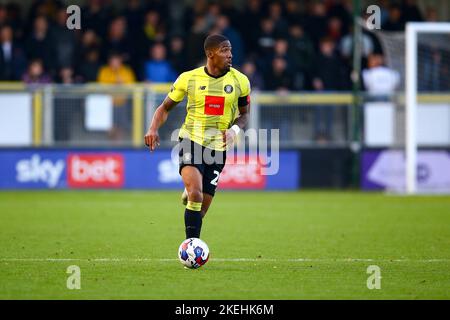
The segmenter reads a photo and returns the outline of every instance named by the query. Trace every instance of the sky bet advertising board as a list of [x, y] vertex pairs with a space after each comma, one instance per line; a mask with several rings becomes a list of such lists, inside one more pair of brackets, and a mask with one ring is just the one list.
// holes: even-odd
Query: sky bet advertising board
[[[178, 157], [172, 155], [171, 150], [159, 150], [152, 153], [146, 150], [119, 150], [103, 151], [51, 150], [29, 149], [31, 150], [6, 150], [0, 151], [0, 189], [152, 189], [183, 189], [182, 179], [178, 172]], [[278, 190], [293, 190], [299, 188], [300, 174], [300, 153], [293, 151], [280, 151], [278, 157], [271, 158], [248, 154], [235, 155], [233, 159], [228, 158], [227, 163], [219, 179], [218, 184], [219, 189]]]

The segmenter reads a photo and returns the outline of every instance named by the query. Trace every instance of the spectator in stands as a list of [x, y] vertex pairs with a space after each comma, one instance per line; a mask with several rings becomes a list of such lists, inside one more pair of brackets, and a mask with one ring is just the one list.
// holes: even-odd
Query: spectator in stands
[[[341, 31], [344, 32], [348, 30], [353, 21], [352, 12], [353, 11], [352, 6], [352, 0], [333, 0], [335, 1], [330, 1], [328, 9], [327, 14], [330, 19], [336, 18], [340, 21], [341, 27]], [[339, 39], [335, 39], [336, 42]]]
[[239, 30], [241, 33], [244, 41], [246, 45], [245, 48], [247, 56], [253, 54], [258, 45], [258, 33], [253, 28], [249, 28], [246, 26], [260, 26], [261, 20], [261, 11], [262, 9], [261, 0], [250, 0], [246, 1], [246, 5], [242, 17]]
[[423, 21], [423, 17], [421, 12], [417, 5], [416, 0], [403, 0], [402, 13], [402, 17], [405, 23], [408, 22], [419, 22]]
[[[362, 66], [365, 67], [367, 63], [367, 57], [371, 54], [375, 52], [381, 52], [381, 46], [377, 38], [372, 33], [362, 29], [362, 37], [361, 35], [362, 43], [361, 51], [362, 55]], [[351, 26], [348, 34], [344, 36], [338, 44], [338, 50], [343, 59], [349, 68], [353, 65], [353, 38], [354, 40], [353, 26]]]
[[315, 47], [318, 47], [319, 40], [325, 36], [327, 31], [327, 16], [326, 7], [323, 2], [314, 2], [310, 4], [307, 17], [306, 16], [304, 28], [306, 33], [310, 35], [314, 43]]
[[241, 17], [241, 12], [236, 8], [235, 1], [233, 0], [222, 0], [220, 4], [221, 4], [221, 10], [222, 14], [223, 14], [229, 18], [230, 22], [230, 24], [234, 27], [236, 27], [240, 25]]
[[183, 38], [180, 36], [173, 36], [170, 40], [169, 60], [176, 73], [179, 74], [187, 70], [188, 68], [186, 61], [186, 57], [185, 44]]
[[[213, 2], [208, 5], [207, 13], [205, 14], [206, 24], [208, 29], [213, 29], [215, 26], [218, 19], [221, 15], [221, 7], [219, 3]], [[210, 33], [216, 33], [214, 31]]]
[[38, 16], [34, 21], [34, 27], [30, 35], [26, 40], [25, 47], [28, 59], [40, 59], [42, 62], [45, 69], [52, 73], [54, 70], [55, 63], [54, 65], [55, 59], [54, 42], [50, 36], [48, 28], [48, 23], [46, 17], [42, 16]]
[[293, 83], [293, 79], [292, 74], [287, 67], [287, 63], [285, 59], [281, 57], [275, 57], [272, 62], [272, 66], [270, 70], [265, 74], [264, 80], [265, 86], [265, 90], [276, 91], [280, 93], [287, 93], [292, 87]]
[[188, 66], [193, 67], [203, 64], [204, 59], [204, 54], [203, 50], [198, 49], [203, 47], [203, 43], [206, 37], [208, 31], [206, 19], [204, 15], [198, 15], [194, 18], [194, 22], [191, 29], [187, 36], [186, 45], [186, 54], [187, 62]]
[[250, 60], [247, 60], [242, 66], [242, 72], [248, 77], [251, 84], [252, 88], [253, 91], [258, 90], [262, 90], [264, 87], [264, 81], [262, 76], [258, 71], [254, 62]]
[[86, 56], [86, 53], [92, 51], [92, 50], [96, 50], [100, 51], [101, 49], [100, 41], [98, 37], [95, 32], [91, 29], [86, 29], [88, 30], [85, 30], [81, 37], [81, 39], [78, 45], [77, 50], [77, 58], [82, 59]]
[[57, 11], [56, 22], [55, 26], [53, 28], [53, 38], [55, 49], [55, 68], [61, 68], [65, 66], [70, 66], [74, 65], [75, 60], [76, 40], [75, 31], [67, 29], [66, 23], [68, 16], [66, 8], [62, 8]]
[[[284, 60], [286, 64], [286, 69], [289, 77], [293, 77], [295, 72], [294, 68], [293, 59], [289, 54], [289, 44], [287, 40], [283, 38], [278, 38], [275, 42], [272, 53], [264, 58], [265, 60], [263, 64], [269, 66], [271, 66], [274, 59], [276, 58], [280, 58]], [[288, 89], [293, 89], [293, 82], [289, 85]]]
[[379, 4], [378, 5], [380, 9], [380, 18], [381, 26], [382, 26], [388, 21], [389, 15], [390, 0], [380, 0]]
[[20, 80], [26, 69], [27, 62], [23, 51], [21, 47], [14, 41], [13, 36], [13, 30], [8, 24], [0, 28], [0, 41], [1, 45], [0, 56], [0, 80]]
[[228, 38], [232, 45], [233, 51], [233, 65], [239, 66], [243, 63], [244, 57], [244, 45], [241, 37], [239, 32], [230, 25], [230, 21], [228, 17], [224, 15], [219, 15], [215, 25], [215, 29], [210, 33], [216, 33], [221, 34]]
[[131, 38], [131, 42], [138, 45], [139, 38], [142, 27], [144, 23], [144, 19], [145, 13], [142, 5], [140, 0], [130, 0], [126, 2], [126, 7], [124, 10], [124, 17], [125, 17], [129, 35], [127, 35]]
[[[287, 62], [281, 57], [275, 57], [272, 62], [272, 67], [270, 71], [265, 74], [264, 81], [265, 85], [264, 90], [276, 91], [277, 94], [282, 95], [287, 94], [293, 85], [293, 77], [291, 72], [287, 68]], [[284, 117], [275, 117], [273, 118], [269, 118], [262, 122], [263, 128], [274, 128], [279, 129], [280, 139], [283, 140], [292, 139], [291, 134], [292, 124], [288, 118]]]
[[144, 1], [147, 10], [151, 10], [155, 11], [159, 13], [161, 17], [166, 17], [170, 19], [171, 14], [170, 9], [170, 5], [171, 1], [163, 0], [150, 0], [152, 1], [146, 0], [148, 1]]
[[165, 39], [161, 39], [160, 33], [161, 25], [161, 20], [160, 15], [156, 10], [151, 10], [146, 13], [144, 19], [144, 24], [142, 28], [143, 34], [142, 32], [143, 39], [141, 44], [142, 50], [144, 50], [146, 57], [148, 52], [148, 51], [155, 42], [159, 41], [163, 41]]
[[123, 63], [123, 59], [121, 54], [117, 52], [111, 52], [108, 58], [108, 64], [101, 67], [98, 76], [98, 82], [106, 84], [129, 84], [135, 82], [135, 77], [134, 73], [131, 68]]
[[426, 9], [425, 18], [426, 22], [439, 22], [438, 13], [435, 7], [431, 6], [428, 6]]
[[336, 44], [331, 38], [325, 37], [320, 42], [320, 51], [314, 63], [313, 86], [316, 91], [339, 91], [349, 89], [349, 80], [346, 75], [347, 73], [341, 59], [336, 55], [335, 48]]
[[[317, 91], [336, 91], [345, 90], [349, 88], [347, 76], [342, 62], [335, 54], [335, 43], [331, 38], [325, 37], [320, 42], [320, 52], [315, 62], [313, 74], [313, 88]], [[332, 136], [332, 130], [333, 106], [316, 106], [314, 109], [314, 127], [313, 138], [320, 142], [325, 142], [331, 140]]]
[[379, 98], [384, 100], [386, 97], [394, 93], [397, 88], [400, 82], [400, 75], [397, 71], [387, 67], [383, 63], [383, 56], [380, 54], [371, 54], [368, 58], [368, 69], [363, 69], [362, 75], [363, 83], [368, 93], [373, 96], [378, 96]]
[[[81, 114], [81, 109], [82, 99], [78, 99], [74, 97], [68, 98], [63, 95], [56, 95], [54, 98], [54, 110], [53, 108], [54, 115], [53, 119], [54, 137], [54, 141], [68, 141], [70, 138], [71, 124], [74, 117]], [[75, 78], [74, 71], [71, 67], [66, 66], [60, 69], [57, 79], [57, 82], [64, 86], [69, 86], [77, 82]]]
[[[104, 84], [110, 84], [121, 85], [134, 83], [136, 80], [135, 74], [129, 66], [123, 64], [122, 54], [113, 51], [109, 56], [108, 60], [108, 64], [102, 67], [101, 68], [98, 75], [98, 82]], [[127, 96], [123, 93], [116, 93], [113, 100], [114, 106], [114, 111], [113, 115], [114, 119], [114, 126], [110, 132], [110, 137], [114, 140], [120, 140], [125, 137], [130, 128], [131, 118], [131, 108]]]
[[[194, 25], [196, 24], [196, 20], [200, 17], [204, 17], [206, 19], [202, 22], [207, 28], [207, 21], [205, 15], [207, 14], [208, 8], [208, 1], [206, 0], [198, 0], [194, 1], [192, 6], [187, 7], [184, 13], [184, 20], [185, 30], [191, 30]], [[203, 31], [206, 32], [206, 30]]]
[[292, 67], [292, 63], [291, 59], [292, 59], [289, 55], [289, 44], [286, 38], [277, 38], [275, 42], [273, 50], [273, 57], [280, 57], [284, 58], [287, 62], [287, 67], [291, 69]]
[[68, 85], [72, 84], [77, 83], [79, 79], [75, 76], [74, 70], [69, 66], [64, 66], [66, 67], [62, 67], [59, 71], [57, 79], [57, 82], [61, 84]]
[[6, 6], [2, 4], [0, 4], [0, 27], [7, 25], [9, 22]]
[[304, 89], [309, 87], [314, 57], [315, 53], [313, 44], [309, 37], [305, 34], [302, 26], [298, 24], [292, 24], [289, 29], [289, 46], [288, 53], [292, 60], [293, 70], [295, 70], [294, 89]]
[[342, 27], [343, 29], [342, 21], [337, 17], [332, 17], [328, 20], [327, 31], [327, 36], [337, 43], [338, 43], [343, 36], [343, 32]]
[[283, 9], [280, 2], [273, 2], [269, 4], [269, 18], [273, 21], [274, 25], [274, 30], [278, 38], [279, 37], [280, 37], [287, 34], [288, 25], [286, 20], [283, 15]]
[[83, 7], [81, 11], [82, 12], [81, 19], [82, 19], [81, 24], [83, 29], [90, 29], [94, 30], [97, 35], [101, 38], [106, 37], [108, 27], [112, 17], [112, 13], [109, 7], [102, 4], [102, 0], [88, 0], [87, 6]]
[[127, 63], [131, 62], [133, 48], [131, 48], [130, 44], [126, 36], [126, 21], [124, 17], [120, 16], [112, 21], [109, 27], [108, 31], [108, 35], [105, 42], [102, 50], [104, 59], [107, 56], [108, 52], [113, 51], [117, 53], [120, 53], [124, 62]]
[[404, 29], [404, 23], [403, 23], [401, 7], [395, 4], [390, 6], [389, 11], [388, 19], [382, 27], [383, 30], [390, 31], [403, 31]]
[[[257, 52], [260, 57], [264, 57], [268, 56], [272, 53], [276, 38], [275, 27], [274, 21], [269, 18], [262, 18], [260, 28], [260, 33], [257, 41], [258, 45]], [[261, 65], [262, 69], [267, 66]]]
[[176, 74], [166, 57], [166, 49], [163, 43], [156, 43], [150, 50], [150, 55], [151, 59], [145, 63], [145, 74], [144, 79], [149, 82], [163, 83], [167, 83], [172, 82], [176, 79]]
[[22, 18], [22, 8], [20, 4], [18, 3], [11, 3], [11, 2], [7, 4], [8, 24], [10, 25], [14, 32], [14, 37], [16, 40], [20, 42], [23, 38], [23, 32], [24, 22]]
[[28, 66], [27, 72], [23, 75], [22, 79], [25, 83], [29, 85], [46, 84], [51, 83], [51, 78], [46, 72], [45, 74], [44, 66], [41, 60], [39, 59], [32, 59]]
[[98, 50], [93, 48], [88, 51], [85, 51], [84, 55], [82, 60], [80, 60], [77, 68], [77, 73], [80, 77], [81, 82], [93, 82], [97, 81], [97, 77], [99, 70], [101, 66], [100, 61], [100, 54]]
[[49, 19], [53, 19], [55, 16], [58, 9], [62, 6], [62, 2], [61, 1], [53, 0], [34, 0], [36, 1], [32, 1], [32, 3], [29, 9], [29, 21], [33, 21], [36, 17], [40, 16], [44, 16], [48, 18]]
[[303, 22], [304, 22], [304, 17], [300, 9], [300, 5], [299, 1], [295, 0], [287, 0], [285, 6], [286, 10], [286, 14], [285, 14], [288, 25], [291, 26], [295, 24], [299, 24]]

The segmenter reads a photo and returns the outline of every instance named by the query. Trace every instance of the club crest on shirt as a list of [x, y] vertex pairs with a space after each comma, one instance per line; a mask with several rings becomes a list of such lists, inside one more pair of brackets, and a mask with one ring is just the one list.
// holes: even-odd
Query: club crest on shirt
[[225, 85], [224, 90], [225, 92], [229, 94], [233, 92], [233, 87], [230, 85]]

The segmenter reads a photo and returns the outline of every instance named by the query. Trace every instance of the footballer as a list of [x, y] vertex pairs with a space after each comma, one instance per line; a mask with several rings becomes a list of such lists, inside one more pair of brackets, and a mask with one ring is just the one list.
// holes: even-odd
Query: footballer
[[200, 238], [202, 220], [211, 205], [217, 186], [220, 174], [225, 166], [226, 152], [233, 144], [240, 130], [244, 128], [248, 121], [251, 88], [248, 78], [243, 74], [232, 67], [232, 49], [230, 41], [224, 35], [214, 34], [207, 37], [204, 42], [204, 51], [207, 58], [206, 65], [180, 74], [162, 104], [156, 109], [149, 129], [145, 136], [145, 144], [153, 151], [159, 144], [158, 130], [166, 121], [171, 110], [187, 96], [187, 115], [179, 133], [179, 172], [185, 187], [184, 195], [186, 207], [184, 215], [186, 238]]

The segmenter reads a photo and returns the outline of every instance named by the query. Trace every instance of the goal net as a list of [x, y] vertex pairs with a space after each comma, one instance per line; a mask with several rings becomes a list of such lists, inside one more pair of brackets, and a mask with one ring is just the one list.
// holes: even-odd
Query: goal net
[[[383, 52], [385, 65], [389, 68], [398, 72], [400, 76], [396, 94], [383, 103], [379, 102], [365, 107], [365, 123], [372, 123], [372, 131], [379, 129], [384, 133], [377, 133], [385, 138], [374, 144], [365, 140], [369, 156], [363, 154], [363, 162], [371, 162], [363, 177], [369, 185], [376, 185], [388, 191], [412, 194], [419, 193], [450, 193], [450, 29], [450, 23], [408, 23], [405, 32], [397, 32], [375, 31], [374, 34], [379, 41]], [[376, 151], [369, 148], [381, 148]]]

